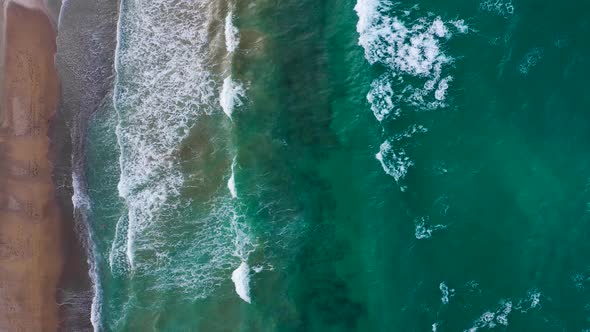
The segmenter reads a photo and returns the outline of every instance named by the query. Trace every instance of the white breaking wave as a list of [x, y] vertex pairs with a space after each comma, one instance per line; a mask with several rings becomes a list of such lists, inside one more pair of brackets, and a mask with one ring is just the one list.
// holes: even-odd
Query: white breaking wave
[[492, 329], [500, 325], [505, 327], [508, 326], [508, 317], [512, 311], [512, 301], [500, 301], [499, 308], [494, 311], [487, 311], [482, 314], [474, 323], [472, 327], [464, 331], [467, 332], [475, 332], [481, 328], [485, 328]]
[[451, 289], [447, 286], [445, 282], [441, 282], [439, 285], [439, 288], [442, 294], [441, 298], [441, 302], [444, 304], [448, 304], [451, 297], [453, 297], [455, 292], [455, 289]]
[[236, 292], [238, 296], [248, 303], [251, 303], [250, 292], [250, 273], [251, 269], [247, 263], [247, 260], [250, 254], [254, 250], [254, 246], [250, 233], [251, 233], [246, 223], [243, 221], [241, 216], [234, 214], [231, 220], [231, 227], [234, 233], [234, 256], [239, 258], [241, 262], [238, 268], [233, 271], [231, 278], [234, 283]]
[[234, 108], [242, 105], [242, 99], [245, 93], [243, 86], [238, 82], [232, 80], [230, 76], [224, 79], [222, 89], [220, 93], [220, 104], [224, 113], [231, 119]]
[[81, 209], [87, 211], [91, 210], [91, 202], [87, 194], [86, 195], [86, 190], [82, 186], [82, 184], [78, 175], [76, 172], [73, 172], [72, 177], [72, 184], [73, 190], [72, 201], [74, 209]]
[[233, 21], [233, 14], [230, 10], [225, 19], [225, 30], [224, 28], [225, 35], [225, 39], [226, 49], [228, 53], [233, 53], [237, 48], [239, 44], [239, 33], [238, 29], [234, 26]]
[[238, 197], [237, 195], [237, 191], [235, 183], [235, 157], [233, 163], [232, 161], [231, 170], [231, 174], [229, 180], [228, 178], [227, 186], [229, 190], [231, 195], [234, 199]]
[[250, 283], [250, 268], [246, 262], [242, 262], [239, 267], [232, 272], [232, 276], [231, 278], [234, 283], [236, 292], [242, 300], [243, 299], [246, 303], [251, 303], [249, 281]]

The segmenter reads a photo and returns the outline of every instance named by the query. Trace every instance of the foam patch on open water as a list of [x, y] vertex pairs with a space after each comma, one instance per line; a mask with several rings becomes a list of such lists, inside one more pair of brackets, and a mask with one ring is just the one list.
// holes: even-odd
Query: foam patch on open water
[[435, 231], [446, 229], [447, 226], [439, 224], [437, 225], [431, 225], [427, 222], [429, 222], [429, 218], [422, 217], [415, 221], [415, 238], [420, 240], [425, 239], [430, 239]]
[[[373, 65], [378, 64], [386, 68], [385, 72], [371, 83], [371, 88], [367, 95], [367, 100], [376, 119], [380, 122], [398, 119], [410, 111], [434, 110], [447, 106], [447, 93], [453, 78], [448, 72], [452, 66], [454, 59], [445, 52], [445, 43], [455, 34], [465, 34], [470, 30], [463, 20], [457, 20], [446, 22], [440, 17], [429, 14], [423, 17], [415, 17], [418, 5], [404, 11], [399, 3], [387, 0], [358, 0], [355, 9], [358, 17], [357, 30], [359, 35], [358, 44], [363, 47], [366, 60]], [[376, 156], [386, 173], [394, 178], [399, 183], [414, 164], [401, 145], [393, 142], [397, 138], [385, 140]], [[421, 128], [425, 132], [426, 128], [416, 125]], [[406, 188], [400, 184], [402, 191]]]
[[455, 289], [452, 289], [447, 286], [445, 282], [441, 282], [439, 285], [439, 289], [440, 289], [442, 295], [441, 298], [441, 302], [444, 304], [448, 304], [451, 297], [453, 297], [455, 294]]

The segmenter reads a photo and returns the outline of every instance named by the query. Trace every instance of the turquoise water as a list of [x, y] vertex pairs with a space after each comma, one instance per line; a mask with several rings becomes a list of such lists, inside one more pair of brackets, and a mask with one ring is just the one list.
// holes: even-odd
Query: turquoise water
[[476, 1], [297, 0], [240, 2], [208, 1], [123, 0], [120, 8], [114, 91], [92, 121], [88, 135], [86, 171], [98, 290], [93, 315], [97, 331], [464, 331], [489, 330], [526, 331], [583, 331], [590, 328], [589, 184], [590, 162], [586, 149], [590, 136], [589, 92], [590, 46], [586, 38], [590, 30], [589, 6], [579, 1], [486, 0]]

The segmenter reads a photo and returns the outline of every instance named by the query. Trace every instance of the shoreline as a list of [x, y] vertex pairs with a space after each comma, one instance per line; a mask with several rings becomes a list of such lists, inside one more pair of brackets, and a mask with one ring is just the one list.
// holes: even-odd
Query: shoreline
[[[55, 142], [63, 142], [60, 162], [64, 171], [56, 175], [56, 180], [67, 184], [67, 189], [63, 191], [63, 202], [73, 214], [71, 231], [76, 240], [79, 256], [86, 259], [75, 270], [64, 274], [63, 284], [68, 283], [68, 275], [72, 280], [77, 302], [63, 308], [62, 315], [68, 326], [77, 331], [100, 330], [100, 284], [98, 267], [95, 263], [96, 248], [93, 239], [92, 228], [87, 215], [90, 208], [86, 183], [86, 149], [87, 131], [93, 116], [111, 96], [114, 73], [114, 58], [116, 43], [116, 30], [118, 19], [119, 0], [115, 0], [98, 3], [90, 0], [77, 1], [64, 1], [59, 14], [57, 42], [58, 51], [55, 57], [55, 63], [62, 86], [61, 96], [56, 127], [64, 130], [54, 130], [57, 136], [62, 132], [67, 132], [67, 137], [56, 137]], [[84, 279], [84, 283], [76, 286], [75, 281]]]
[[71, 184], [71, 142], [69, 128], [61, 110], [61, 86], [56, 63], [59, 9], [58, 1], [51, 6], [42, 1], [1, 0], [2, 9], [1, 25], [3, 30], [0, 48], [2, 81], [0, 96], [3, 106], [0, 112], [0, 180], [3, 184], [0, 194], [0, 330], [45, 331], [69, 330], [92, 331], [90, 323], [91, 282], [88, 273], [86, 253], [73, 214]]
[[55, 41], [56, 31], [50, 17], [42, 10], [26, 7], [17, 2], [10, 1], [4, 4], [3, 37], [3, 87], [0, 135], [0, 152], [3, 156], [0, 171], [0, 180], [3, 184], [0, 190], [0, 286], [2, 293], [0, 300], [0, 330], [39, 331], [55, 331], [60, 327], [59, 306], [56, 302], [56, 295], [64, 264], [64, 221], [66, 214], [60, 208], [52, 175], [54, 170], [51, 155], [51, 143], [49, 137], [49, 128], [56, 112], [59, 101], [59, 81], [53, 61], [57, 48]]

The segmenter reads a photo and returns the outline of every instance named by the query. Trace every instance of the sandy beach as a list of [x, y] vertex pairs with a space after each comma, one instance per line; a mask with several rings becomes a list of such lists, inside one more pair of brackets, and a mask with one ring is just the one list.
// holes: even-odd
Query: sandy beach
[[0, 114], [0, 331], [55, 331], [59, 329], [59, 307], [56, 303], [57, 288], [64, 263], [62, 246], [64, 220], [55, 195], [56, 189], [52, 180], [52, 166], [50, 153], [49, 124], [58, 107], [59, 93], [59, 83], [54, 64], [55, 44], [55, 28], [50, 18], [41, 10], [28, 8], [11, 2], [5, 5], [3, 25], [4, 35], [2, 108]]

